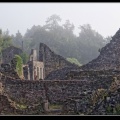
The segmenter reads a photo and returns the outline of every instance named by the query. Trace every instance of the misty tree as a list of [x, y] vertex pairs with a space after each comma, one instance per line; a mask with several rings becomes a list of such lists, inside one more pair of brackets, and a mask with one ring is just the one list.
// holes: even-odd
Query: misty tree
[[90, 24], [86, 24], [84, 25], [83, 25], [79, 27], [80, 31], [78, 38], [78, 43], [79, 49], [82, 49], [81, 53], [82, 55], [81, 61], [85, 60], [84, 61], [84, 63], [86, 63], [97, 57], [99, 54], [98, 50], [104, 46], [104, 42], [105, 40], [102, 35], [99, 34], [99, 33], [92, 29], [91, 25]]
[[75, 25], [71, 24], [69, 20], [66, 20], [65, 24], [63, 24], [65, 30], [69, 31], [73, 31], [75, 27], [73, 26]]
[[22, 59], [24, 65], [25, 64], [27, 63], [29, 58], [28, 54], [27, 54], [24, 52], [19, 55]]
[[2, 30], [0, 28], [0, 35], [2, 35]]
[[13, 44], [17, 47], [22, 48], [22, 45], [23, 37], [19, 30], [18, 31], [14, 37], [13, 38]]
[[105, 39], [105, 44], [109, 43], [112, 39], [112, 36], [107, 36]]
[[0, 37], [1, 41], [1, 45], [0, 43], [2, 49], [4, 49], [12, 45], [12, 39], [10, 35], [9, 34], [9, 30], [7, 28], [7, 31], [3, 32], [2, 31], [0, 36], [2, 37]]
[[12, 39], [10, 35], [9, 36], [9, 31], [8, 30], [4, 32], [3, 33], [1, 29], [0, 32], [0, 61], [2, 57], [2, 50], [12, 45]]
[[29, 54], [32, 48], [37, 49], [37, 52], [39, 52], [39, 46], [40, 42], [42, 42], [49, 46], [51, 50], [52, 50], [56, 53], [66, 58], [75, 58], [82, 64], [84, 64], [95, 58], [99, 55], [98, 49], [99, 49], [107, 43], [104, 42], [105, 40], [102, 35], [99, 34], [99, 33], [92, 29], [91, 25], [88, 24], [82, 25], [79, 27], [80, 30], [78, 38], [74, 33], [74, 30], [75, 28], [73, 23], [72, 23], [68, 20], [65, 21], [64, 24], [60, 25], [61, 20], [62, 20], [59, 16], [54, 14], [47, 18], [46, 23], [44, 26], [38, 25], [37, 26], [33, 25], [30, 29], [27, 29], [25, 35], [23, 36], [17, 33], [17, 37], [15, 35], [14, 38], [19, 38], [18, 36], [22, 36], [21, 38], [23, 39], [24, 43], [24, 52], [26, 52]]
[[51, 15], [51, 16], [47, 18], [46, 23], [46, 25], [44, 26], [46, 29], [53, 30], [57, 29], [58, 25], [59, 27], [59, 22], [61, 22], [61, 20], [60, 16], [59, 16], [55, 14]]

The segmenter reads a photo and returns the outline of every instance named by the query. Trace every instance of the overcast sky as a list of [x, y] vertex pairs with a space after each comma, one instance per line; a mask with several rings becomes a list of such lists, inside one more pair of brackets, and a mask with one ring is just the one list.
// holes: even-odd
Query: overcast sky
[[75, 28], [75, 32], [77, 35], [79, 31], [78, 26], [81, 25], [86, 24], [90, 24], [94, 30], [95, 30], [105, 37], [111, 35], [113, 36], [120, 27], [120, 3], [79, 3], [81, 2], [75, 3], [43, 3], [37, 2], [39, 3], [0, 3], [0, 28], [4, 31], [8, 29], [10, 32], [10, 34], [15, 34], [18, 30], [24, 35], [27, 29], [31, 28], [34, 25], [44, 25], [47, 18], [51, 16], [52, 14], [56, 14], [60, 16], [62, 20], [62, 24], [63, 23], [68, 19], [70, 20], [70, 22], [74, 24], [76, 29]]

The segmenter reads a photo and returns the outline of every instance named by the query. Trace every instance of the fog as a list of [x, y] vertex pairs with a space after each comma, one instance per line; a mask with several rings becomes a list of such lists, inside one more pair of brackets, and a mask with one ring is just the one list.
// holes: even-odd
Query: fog
[[109, 36], [110, 35], [114, 35], [116, 31], [120, 28], [120, 3], [79, 3], [81, 2], [75, 3], [43, 3], [37, 2], [39, 3], [0, 3], [0, 28], [3, 30], [7, 30], [7, 28], [10, 32], [10, 34], [15, 34], [18, 30], [24, 35], [25, 31], [26, 33], [27, 28], [31, 28], [34, 25], [44, 25], [47, 18], [53, 14], [56, 14], [60, 16], [62, 20], [61, 24], [63, 24], [68, 18], [75, 26], [75, 34], [78, 35], [79, 31], [78, 26], [81, 25], [86, 24], [90, 24], [92, 27], [94, 29], [99, 32], [99, 33], [105, 37]]

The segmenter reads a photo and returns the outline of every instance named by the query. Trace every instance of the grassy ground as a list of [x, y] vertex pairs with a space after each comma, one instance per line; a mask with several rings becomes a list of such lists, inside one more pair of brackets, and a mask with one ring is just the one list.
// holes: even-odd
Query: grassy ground
[[55, 109], [61, 109], [62, 107], [62, 105], [54, 104], [50, 104], [49, 107], [50, 110]]
[[17, 108], [23, 110], [21, 109], [26, 109], [28, 107], [26, 105], [18, 104], [16, 104]]

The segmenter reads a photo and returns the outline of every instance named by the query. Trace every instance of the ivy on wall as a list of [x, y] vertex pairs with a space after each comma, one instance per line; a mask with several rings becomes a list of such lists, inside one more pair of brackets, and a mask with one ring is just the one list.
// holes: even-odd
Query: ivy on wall
[[23, 74], [23, 62], [22, 58], [18, 55], [15, 55], [14, 60], [15, 58], [16, 66], [16, 71], [18, 74], [20, 78]]

